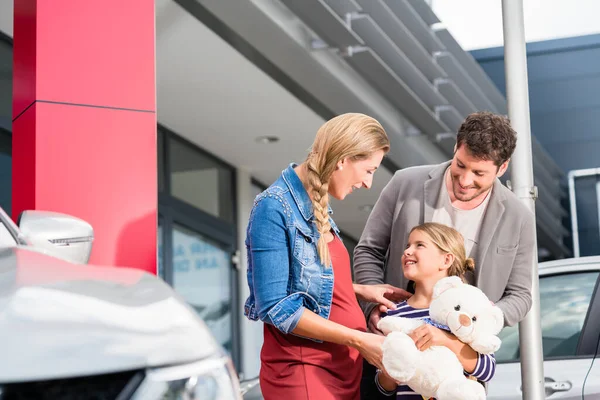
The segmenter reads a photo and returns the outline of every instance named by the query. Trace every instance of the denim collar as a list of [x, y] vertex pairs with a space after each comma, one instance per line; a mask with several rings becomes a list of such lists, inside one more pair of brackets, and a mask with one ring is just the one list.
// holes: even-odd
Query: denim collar
[[[289, 189], [292, 196], [302, 215], [306, 221], [311, 222], [314, 215], [312, 202], [302, 182], [294, 170], [297, 165], [298, 164], [292, 163], [282, 172], [282, 176]], [[332, 215], [332, 209], [328, 204], [328, 213]]]

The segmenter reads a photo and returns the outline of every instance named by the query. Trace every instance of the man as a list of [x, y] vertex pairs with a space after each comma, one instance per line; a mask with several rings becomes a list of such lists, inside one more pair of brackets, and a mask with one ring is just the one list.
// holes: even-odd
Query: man
[[[453, 159], [440, 165], [411, 167], [398, 171], [384, 189], [370, 215], [354, 255], [355, 281], [360, 284], [378, 284], [385, 283], [408, 290], [408, 282], [403, 276], [401, 259], [411, 228], [424, 222], [438, 222], [454, 227], [464, 236], [467, 256], [475, 259], [475, 273], [466, 277], [468, 282], [477, 286], [504, 312], [505, 325], [510, 326], [522, 320], [531, 307], [531, 268], [535, 250], [535, 217], [508, 188], [504, 187], [498, 179], [505, 173], [516, 144], [516, 134], [506, 117], [487, 112], [477, 112], [468, 116], [459, 129]], [[383, 309], [371, 304], [362, 304], [371, 332], [381, 333], [376, 327]]]

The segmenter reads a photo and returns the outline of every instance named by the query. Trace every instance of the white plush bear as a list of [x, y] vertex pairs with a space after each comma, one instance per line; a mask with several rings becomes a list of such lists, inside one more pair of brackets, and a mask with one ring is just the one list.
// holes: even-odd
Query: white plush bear
[[[378, 328], [387, 336], [383, 346], [383, 365], [390, 376], [396, 380], [407, 385], [426, 398], [434, 397], [439, 400], [486, 400], [485, 388], [479, 383], [465, 377], [462, 365], [452, 351], [442, 346], [433, 346], [422, 352], [417, 349], [414, 342], [407, 334], [426, 322], [417, 319], [389, 316], [379, 321]], [[469, 345], [477, 352], [487, 354], [497, 351], [501, 343], [497, 335], [503, 327], [503, 313], [498, 307], [493, 305], [481, 290], [473, 286], [463, 283], [459, 277], [455, 276], [441, 279], [435, 286], [432, 300], [429, 311], [431, 320], [439, 324], [447, 326], [458, 339]]]

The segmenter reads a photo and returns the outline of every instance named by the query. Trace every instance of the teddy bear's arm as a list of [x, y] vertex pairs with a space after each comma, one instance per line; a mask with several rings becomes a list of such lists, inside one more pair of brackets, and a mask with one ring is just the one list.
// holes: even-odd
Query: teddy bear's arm
[[477, 339], [470, 344], [471, 348], [477, 352], [481, 354], [491, 354], [495, 352], [499, 349], [501, 344], [501, 340], [496, 336], [490, 335], [483, 338]]
[[382, 331], [386, 335], [391, 332], [396, 331], [403, 332], [407, 334], [411, 333], [418, 327], [425, 323], [421, 320], [417, 319], [413, 319], [402, 317], [390, 316], [386, 316], [379, 321], [378, 325], [378, 329]]

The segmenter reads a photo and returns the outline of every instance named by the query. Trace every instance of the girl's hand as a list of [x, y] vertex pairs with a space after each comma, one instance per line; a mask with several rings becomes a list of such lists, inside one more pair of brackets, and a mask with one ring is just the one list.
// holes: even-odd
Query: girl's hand
[[450, 339], [450, 335], [446, 332], [438, 328], [428, 324], [424, 324], [416, 329], [409, 335], [413, 340], [415, 342], [415, 346], [421, 351], [425, 350], [432, 346], [447, 346], [448, 340]]
[[402, 383], [398, 382], [390, 376], [389, 376], [385, 370], [379, 370], [379, 373], [377, 374], [377, 378], [381, 387], [389, 392], [395, 392], [397, 387], [397, 386], [401, 384]]
[[355, 293], [361, 300], [382, 305], [388, 309], [394, 309], [396, 308], [395, 304], [409, 298], [412, 294], [404, 290], [388, 284], [365, 285], [353, 284]]

